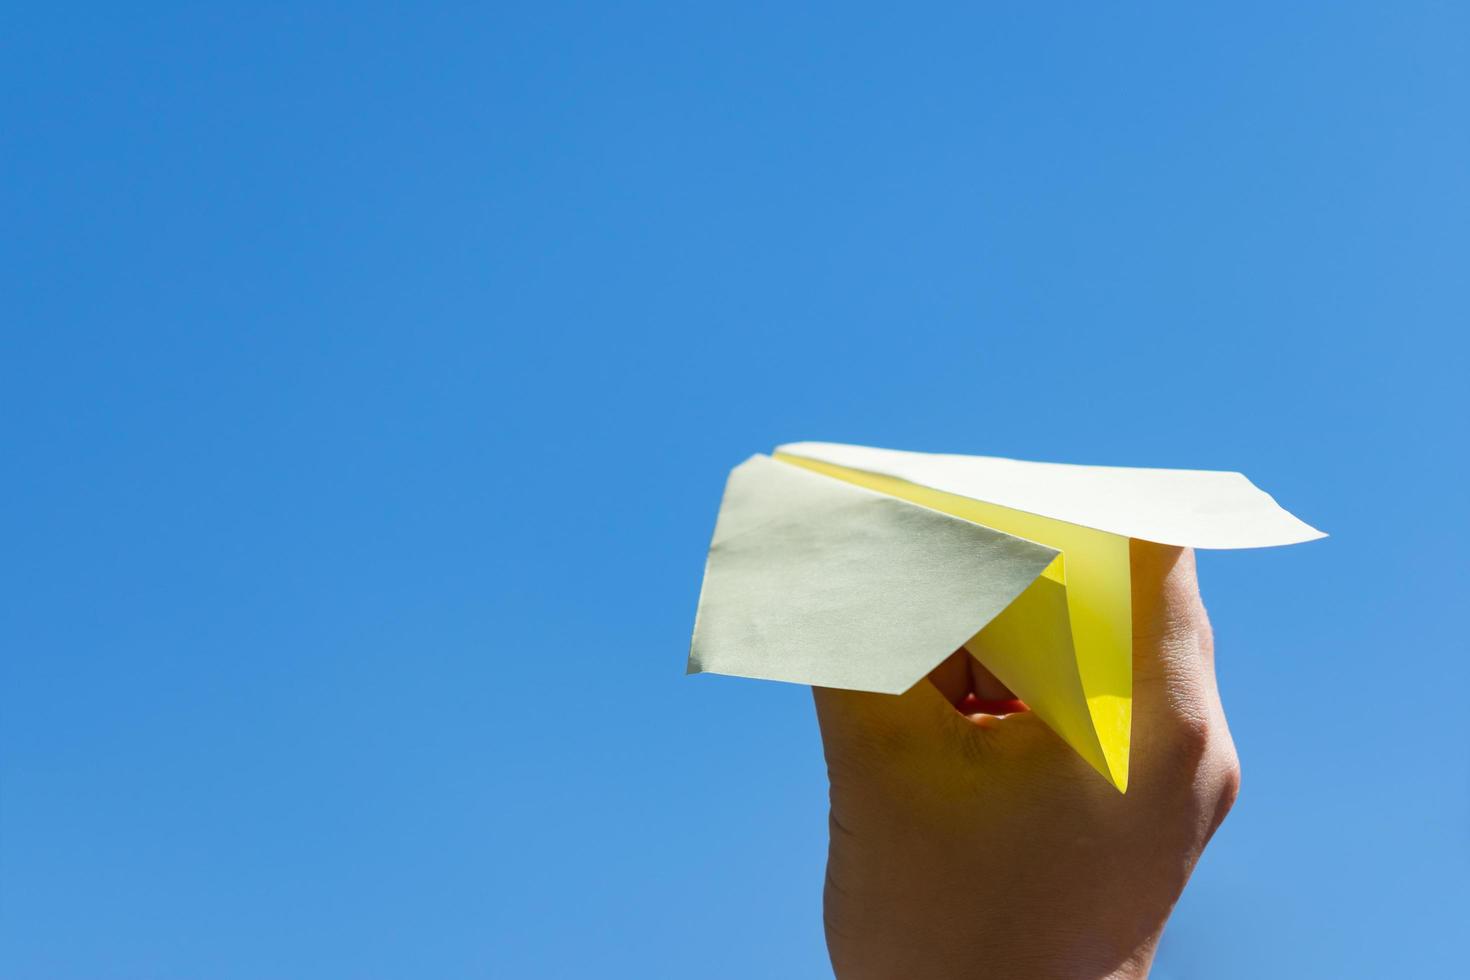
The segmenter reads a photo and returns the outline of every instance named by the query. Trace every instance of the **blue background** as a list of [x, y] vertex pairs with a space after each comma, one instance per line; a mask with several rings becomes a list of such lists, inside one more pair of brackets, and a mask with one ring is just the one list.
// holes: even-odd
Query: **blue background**
[[704, 554], [727, 468], [784, 440], [815, 439], [1093, 463], [1241, 469], [1332, 538], [1296, 549], [1203, 555], [1202, 578], [1219, 637], [1221, 686], [1244, 764], [1244, 793], [1180, 905], [1160, 955], [1159, 977], [1447, 975], [1463, 968], [1470, 844], [1465, 448], [1470, 182], [1470, 16], [1460, 3], [1232, 3], [1213, 6], [974, 4], [971, 10], [769, 4], [271, 7], [7, 5], [0, 34], [3, 545], [0, 585], [0, 972], [12, 978], [820, 976], [826, 784], [807, 691], [682, 673]]

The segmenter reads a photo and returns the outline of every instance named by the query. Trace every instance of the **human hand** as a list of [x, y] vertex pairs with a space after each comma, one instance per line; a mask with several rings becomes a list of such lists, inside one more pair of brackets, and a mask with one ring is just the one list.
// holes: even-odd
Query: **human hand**
[[1121, 795], [1032, 713], [965, 715], [957, 708], [1010, 697], [1000, 683], [962, 649], [901, 697], [817, 688], [813, 689], [831, 784], [830, 843], [824, 902], [827, 943], [839, 978], [1129, 978], [1146, 976], [1166, 920], [1206, 844], [1236, 799], [1240, 770], [1221, 706], [1214, 674], [1212, 632], [1197, 588], [1193, 551], [1134, 541], [1131, 548], [1133, 619], [1133, 733], [1129, 791]]

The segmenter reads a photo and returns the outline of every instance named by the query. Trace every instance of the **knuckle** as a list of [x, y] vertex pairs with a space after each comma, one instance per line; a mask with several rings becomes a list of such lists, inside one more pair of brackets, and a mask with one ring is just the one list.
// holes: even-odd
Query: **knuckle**
[[1222, 752], [1216, 770], [1217, 791], [1215, 809], [1215, 821], [1216, 827], [1233, 808], [1238, 799], [1241, 787], [1241, 763], [1232, 743], [1227, 745]]
[[1155, 720], [1160, 724], [1159, 734], [1160, 754], [1167, 767], [1181, 778], [1193, 778], [1201, 775], [1214, 776], [1226, 781], [1238, 783], [1239, 764], [1232, 738], [1223, 715], [1207, 705], [1191, 702], [1174, 704], [1164, 718]]
[[1218, 737], [1218, 727], [1207, 712], [1192, 704], [1178, 704], [1172, 714], [1172, 722], [1170, 726], [1171, 744], [1180, 761], [1187, 762], [1193, 768], [1203, 761], [1212, 749]]

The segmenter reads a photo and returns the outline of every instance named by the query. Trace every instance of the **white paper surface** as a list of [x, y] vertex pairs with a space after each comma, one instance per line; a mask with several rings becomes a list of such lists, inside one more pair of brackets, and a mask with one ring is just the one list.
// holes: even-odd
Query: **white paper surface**
[[1130, 468], [1031, 462], [991, 457], [920, 453], [831, 443], [801, 442], [780, 446], [777, 452], [899, 478], [915, 484], [1120, 535], [1172, 545], [1214, 549], [1252, 548], [1291, 544], [1326, 536], [1293, 516], [1239, 472]]
[[688, 664], [689, 673], [709, 672], [885, 693], [902, 693], [986, 625], [1030, 585], [1059, 553], [1055, 549], [761, 456], [754, 456], [731, 472], [709, 553]]

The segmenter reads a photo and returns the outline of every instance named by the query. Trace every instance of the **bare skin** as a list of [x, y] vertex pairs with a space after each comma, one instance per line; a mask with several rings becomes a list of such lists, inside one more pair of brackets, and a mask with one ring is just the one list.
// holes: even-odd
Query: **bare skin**
[[1134, 719], [1129, 790], [1121, 795], [1031, 713], [965, 715], [958, 708], [969, 694], [990, 701], [1010, 696], [996, 679], [962, 650], [905, 695], [896, 697], [817, 688], [814, 693], [830, 778], [830, 842], [825, 901], [826, 937], [838, 978], [1133, 978], [1147, 976], [1164, 924], [1208, 841], [1232, 805], [1239, 788], [1239, 767], [1216, 686], [1211, 629], [1197, 587], [1192, 551], [1134, 541], [1132, 551], [1134, 642]]

